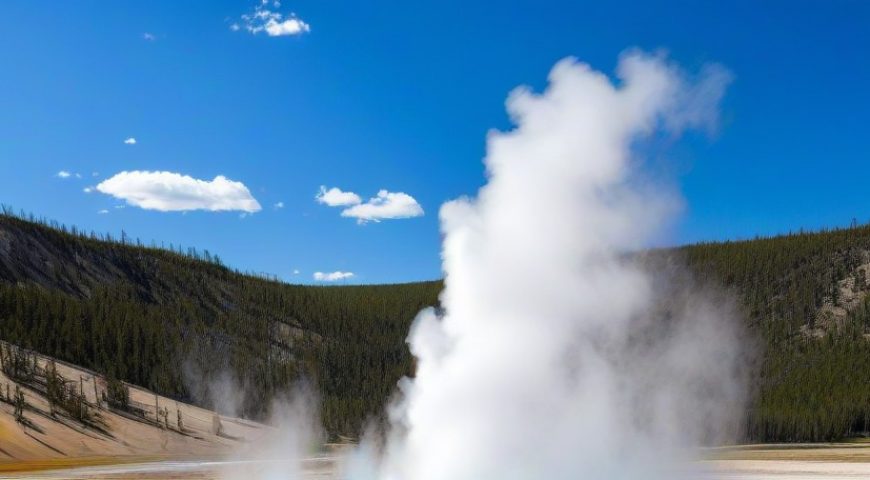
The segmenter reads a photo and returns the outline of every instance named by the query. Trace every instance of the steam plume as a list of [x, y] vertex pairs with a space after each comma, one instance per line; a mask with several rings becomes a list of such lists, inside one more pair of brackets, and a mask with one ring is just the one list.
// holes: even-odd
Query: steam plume
[[[380, 464], [366, 473], [352, 462], [351, 478], [376, 477], [386, 480], [521, 480], [678, 478], [675, 461], [686, 456], [686, 448], [714, 438], [741, 398], [740, 382], [734, 377], [740, 359], [730, 310], [695, 293], [675, 295], [672, 289], [657, 288], [660, 280], [626, 253], [646, 245], [676, 208], [675, 195], [643, 185], [637, 145], [639, 140], [664, 132], [673, 135], [687, 128], [714, 128], [719, 101], [730, 78], [722, 67], [707, 67], [693, 79], [661, 57], [630, 51], [619, 60], [616, 85], [606, 76], [573, 59], [562, 60], [551, 70], [548, 87], [541, 95], [520, 87], [510, 94], [505, 104], [516, 129], [489, 133], [485, 162], [489, 181], [474, 197], [447, 202], [441, 209], [445, 287], [442, 297], [443, 311], [425, 310], [416, 319], [408, 341], [418, 362], [415, 378], [402, 384], [403, 398], [392, 411], [393, 430]], [[667, 305], [668, 322], [656, 323], [663, 304]]]

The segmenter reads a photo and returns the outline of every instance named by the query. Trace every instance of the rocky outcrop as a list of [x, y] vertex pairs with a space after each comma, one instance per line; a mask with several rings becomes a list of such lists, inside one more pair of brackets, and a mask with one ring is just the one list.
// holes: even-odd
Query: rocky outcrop
[[838, 281], [836, 287], [830, 295], [826, 296], [822, 305], [818, 310], [812, 323], [803, 327], [803, 334], [814, 337], [821, 337], [830, 332], [843, 328], [856, 310], [864, 306], [870, 294], [870, 252], [862, 251], [862, 263], [851, 271], [842, 279]]

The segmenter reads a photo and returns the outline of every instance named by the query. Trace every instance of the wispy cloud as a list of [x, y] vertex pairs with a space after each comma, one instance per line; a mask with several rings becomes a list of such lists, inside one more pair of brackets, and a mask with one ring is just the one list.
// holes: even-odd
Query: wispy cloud
[[345, 192], [336, 187], [328, 189], [324, 186], [321, 186], [319, 191], [315, 198], [318, 203], [324, 204], [332, 207], [354, 205], [361, 203], [361, 199], [360, 196], [352, 192]]
[[313, 277], [314, 281], [327, 282], [333, 282], [348, 279], [354, 277], [354, 272], [344, 272], [340, 271], [330, 272], [326, 273], [317, 271], [319, 272], [314, 272]]
[[131, 145], [135, 145], [137, 142], [136, 138], [132, 137], [127, 137], [123, 142], [124, 144]]
[[70, 177], [73, 175], [68, 171], [64, 170], [60, 170], [62, 171], [57, 172], [56, 177], [63, 179], [65, 179]]
[[144, 32], [142, 36], [144, 40], [149, 41], [154, 41], [156, 40], [156, 36], [153, 34], [148, 32]]
[[89, 194], [94, 192], [94, 187], [90, 186], [83, 188], [83, 192]]
[[219, 175], [210, 181], [202, 180], [177, 173], [165, 171], [123, 171], [100, 183], [95, 188], [100, 192], [124, 200], [130, 205], [146, 209], [166, 212], [199, 210], [214, 211], [241, 211], [247, 213], [261, 211], [261, 206], [243, 183], [231, 180]]
[[279, 209], [283, 209], [284, 207], [285, 206], [283, 201], [276, 202], [278, 203], [273, 204], [273, 208], [277, 210]]
[[105, 209], [101, 209], [103, 210], [99, 210], [97, 213], [101, 215], [104, 215], [109, 213], [109, 210]]
[[280, 2], [261, 1], [260, 5], [257, 6], [252, 13], [241, 15], [241, 23], [234, 23], [230, 25], [230, 30], [237, 31], [243, 29], [254, 35], [264, 33], [271, 37], [300, 35], [310, 31], [310, 25], [305, 22], [294, 13], [284, 14], [280, 13], [274, 9], [280, 8]]

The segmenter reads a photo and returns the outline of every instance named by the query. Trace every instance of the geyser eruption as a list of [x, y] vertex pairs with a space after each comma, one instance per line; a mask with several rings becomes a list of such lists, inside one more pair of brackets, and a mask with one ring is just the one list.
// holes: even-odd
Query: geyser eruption
[[632, 252], [647, 244], [675, 209], [675, 196], [642, 180], [639, 140], [712, 125], [729, 75], [724, 69], [711, 65], [692, 78], [660, 56], [633, 52], [622, 55], [617, 71], [618, 83], [572, 58], [561, 61], [551, 70], [548, 88], [540, 95], [521, 87], [511, 93], [505, 104], [516, 129], [489, 133], [485, 163], [489, 179], [476, 198], [455, 200], [442, 206], [444, 288], [441, 311], [427, 310], [418, 316], [408, 341], [417, 361], [416, 377], [401, 384], [402, 398], [392, 410], [392, 429], [378, 466], [368, 472], [350, 471], [349, 476], [372, 476], [387, 480], [518, 480], [678, 478], [686, 470], [676, 467], [689, 449], [715, 437], [740, 402], [739, 353], [730, 310], [699, 295], [659, 288], [667, 279], [644, 268]]

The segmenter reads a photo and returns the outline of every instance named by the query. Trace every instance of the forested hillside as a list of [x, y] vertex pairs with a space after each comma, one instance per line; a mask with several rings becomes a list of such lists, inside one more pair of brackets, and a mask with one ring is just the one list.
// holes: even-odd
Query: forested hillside
[[256, 418], [264, 414], [273, 395], [304, 379], [315, 387], [321, 399], [324, 423], [329, 433], [353, 435], [368, 417], [378, 413], [399, 379], [412, 371], [412, 361], [405, 344], [409, 323], [420, 309], [436, 304], [441, 282], [375, 286], [318, 287], [289, 285], [232, 271], [211, 255], [190, 250], [183, 253], [142, 246], [127, 239], [116, 240], [14, 216], [8, 212], [0, 217], [0, 338], [128, 381], [169, 396], [210, 406], [227, 388], [228, 380], [240, 386], [238, 413]]
[[[0, 218], [0, 338], [150, 388], [165, 395], [211, 406], [210, 384], [229, 377], [244, 387], [238, 413], [255, 417], [265, 414], [269, 398], [303, 378], [310, 382], [320, 394], [324, 424], [331, 435], [357, 435], [366, 419], [379, 414], [399, 378], [413, 371], [413, 363], [404, 341], [411, 321], [422, 307], [436, 305], [441, 282], [393, 285], [323, 287], [291, 285], [230, 270], [209, 252], [181, 252], [145, 246], [128, 238], [111, 239], [5, 212]], [[870, 320], [870, 226], [816, 233], [804, 233], [747, 241], [695, 245], [664, 252], [686, 262], [699, 280], [732, 288], [744, 304], [750, 334], [762, 349], [754, 378], [754, 399], [745, 423], [748, 441], [805, 441], [831, 439], [866, 433], [870, 419], [870, 340], [866, 337]]]
[[870, 225], [817, 233], [801, 233], [748, 241], [704, 244], [681, 248], [688, 263], [699, 277], [735, 288], [745, 306], [750, 331], [762, 346], [762, 357], [754, 383], [754, 402], [748, 416], [746, 429], [749, 439], [763, 441], [819, 441], [867, 434], [870, 418], [870, 300], [868, 294], [870, 279]]

